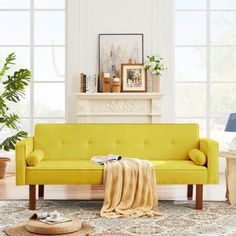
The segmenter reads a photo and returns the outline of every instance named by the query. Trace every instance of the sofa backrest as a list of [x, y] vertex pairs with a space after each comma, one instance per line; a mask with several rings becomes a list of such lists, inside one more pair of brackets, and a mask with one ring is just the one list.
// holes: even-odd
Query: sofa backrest
[[188, 153], [191, 149], [199, 147], [199, 129], [197, 124], [37, 124], [35, 128], [34, 141], [34, 149], [40, 149], [44, 151], [45, 155], [44, 160], [89, 160], [92, 156], [96, 155], [119, 154], [125, 157], [136, 157], [136, 158], [153, 160], [157, 159], [174, 160], [179, 160], [188, 159]]

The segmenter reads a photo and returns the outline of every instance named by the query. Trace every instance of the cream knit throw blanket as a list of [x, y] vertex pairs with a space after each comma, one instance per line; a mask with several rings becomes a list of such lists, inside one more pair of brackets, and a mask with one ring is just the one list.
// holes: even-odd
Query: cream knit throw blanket
[[155, 211], [155, 207], [157, 209], [158, 201], [156, 189], [156, 178], [152, 163], [146, 160], [141, 160], [133, 158], [124, 158], [119, 161], [111, 161], [104, 164], [104, 173], [105, 195], [103, 206], [100, 213], [102, 217], [109, 218], [131, 217], [134, 218], [146, 216], [147, 217], [153, 217], [161, 214]]

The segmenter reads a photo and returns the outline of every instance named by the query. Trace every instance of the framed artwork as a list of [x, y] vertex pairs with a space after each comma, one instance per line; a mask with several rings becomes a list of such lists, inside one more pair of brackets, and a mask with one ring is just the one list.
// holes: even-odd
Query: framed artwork
[[103, 84], [104, 73], [109, 73], [111, 78], [117, 77], [121, 79], [121, 64], [135, 64], [144, 63], [143, 54], [143, 44], [144, 36], [140, 32], [136, 34], [99, 34], [99, 66], [100, 88], [100, 92]]
[[147, 72], [145, 68], [144, 69], [144, 64], [123, 64], [121, 65], [122, 81], [122, 92], [146, 92], [147, 88]]

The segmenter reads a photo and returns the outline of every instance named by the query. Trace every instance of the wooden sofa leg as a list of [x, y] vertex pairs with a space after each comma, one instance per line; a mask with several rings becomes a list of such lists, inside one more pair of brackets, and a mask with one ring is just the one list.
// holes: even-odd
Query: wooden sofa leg
[[193, 185], [190, 185], [190, 183], [187, 187], [187, 195], [188, 199], [192, 199], [193, 195]]
[[36, 210], [36, 185], [29, 185], [29, 209], [32, 210]]
[[201, 210], [202, 210], [203, 206], [203, 186], [202, 184], [198, 184], [197, 186], [196, 184], [196, 209]]
[[39, 185], [38, 196], [40, 198], [44, 198], [44, 185]]

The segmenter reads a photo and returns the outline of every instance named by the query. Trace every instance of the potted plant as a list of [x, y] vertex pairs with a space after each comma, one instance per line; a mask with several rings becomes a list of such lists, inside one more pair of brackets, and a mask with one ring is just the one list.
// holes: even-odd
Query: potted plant
[[163, 63], [162, 62], [163, 58], [161, 56], [151, 55], [152, 56], [147, 56], [147, 60], [144, 65], [145, 69], [149, 70], [152, 76], [152, 91], [155, 92], [160, 92], [160, 80], [161, 72], [166, 69]]
[[[3, 66], [0, 70], [0, 88], [1, 86], [0, 93], [0, 133], [4, 132], [5, 129], [9, 129], [15, 131], [14, 135], [8, 137], [4, 137], [4, 134], [0, 136], [5, 138], [4, 139], [0, 141], [0, 150], [9, 151], [15, 149], [16, 142], [22, 139], [27, 137], [27, 132], [19, 130], [19, 117], [17, 114], [10, 110], [9, 105], [11, 103], [17, 103], [24, 97], [25, 93], [25, 88], [29, 85], [31, 73], [28, 69], [20, 69], [9, 75], [8, 73], [10, 69], [15, 63], [16, 57], [15, 53], [10, 53], [7, 57]], [[4, 157], [0, 157], [0, 178], [4, 178], [6, 165], [10, 158]]]

